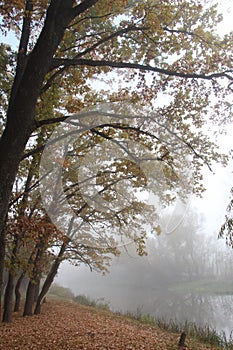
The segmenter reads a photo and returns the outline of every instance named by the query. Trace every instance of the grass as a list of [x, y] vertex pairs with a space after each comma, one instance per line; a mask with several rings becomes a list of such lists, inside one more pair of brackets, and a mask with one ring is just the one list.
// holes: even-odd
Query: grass
[[171, 287], [168, 289], [172, 292], [179, 292], [186, 293], [190, 292], [198, 294], [217, 295], [233, 295], [233, 282], [231, 281], [226, 281], [206, 280], [196, 280], [198, 281], [182, 282], [184, 283], [179, 282], [179, 284]]
[[191, 338], [195, 341], [199, 341], [206, 344], [220, 348], [220, 349], [233, 350], [233, 333], [232, 331], [228, 339], [227, 338], [225, 332], [219, 333], [213, 328], [207, 325], [203, 326], [200, 326], [196, 324], [191, 322], [187, 322], [181, 323], [175, 320], [166, 321], [162, 319], [157, 319], [149, 314], [141, 314], [139, 310], [137, 310], [136, 313], [132, 313], [128, 312], [123, 315], [129, 318], [135, 320], [141, 323], [147, 324], [151, 326], [160, 328], [161, 329], [172, 333], [176, 333], [180, 334], [184, 331], [189, 338]]
[[[162, 319], [157, 319], [149, 314], [142, 314], [139, 308], [135, 313], [127, 312], [123, 314], [116, 311], [117, 314], [138, 322], [140, 323], [149, 325], [171, 333], [175, 333], [179, 334], [184, 331], [188, 337], [193, 339], [193, 341], [201, 342], [210, 345], [211, 347], [214, 346], [220, 349], [233, 350], [233, 333], [231, 333], [229, 339], [227, 339], [225, 332], [219, 333], [213, 328], [207, 325], [201, 326], [191, 322], [187, 322], [181, 323], [176, 320], [171, 320], [168, 322]], [[105, 299], [94, 300], [84, 295], [79, 295], [73, 299], [74, 301], [80, 304], [97, 308], [105, 310], [109, 310], [109, 304], [103, 302]]]

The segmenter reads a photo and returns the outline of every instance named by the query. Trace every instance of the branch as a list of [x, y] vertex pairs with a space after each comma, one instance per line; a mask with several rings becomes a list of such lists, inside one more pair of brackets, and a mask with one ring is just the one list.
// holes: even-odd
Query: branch
[[15, 78], [13, 83], [10, 100], [9, 105], [13, 104], [16, 95], [20, 85], [21, 79], [24, 73], [25, 68], [27, 61], [27, 53], [31, 30], [31, 21], [33, 10], [33, 1], [31, 0], [26, 0], [22, 29], [21, 35], [18, 52], [17, 55], [17, 62]]
[[213, 171], [209, 163], [205, 160], [203, 156], [197, 152], [195, 148], [191, 145], [191, 143], [185, 140], [175, 132], [173, 131], [164, 124], [157, 122], [157, 123], [171, 134], [176, 137], [179, 141], [185, 145], [193, 152], [196, 157], [202, 160], [204, 164], [206, 164], [209, 170], [213, 173]]
[[162, 74], [169, 76], [174, 76], [182, 78], [191, 79], [198, 79], [211, 80], [215, 78], [225, 77], [233, 81], [233, 76], [226, 73], [233, 73], [233, 70], [229, 70], [217, 73], [208, 74], [200, 73], [188, 73], [175, 71], [152, 66], [135, 63], [125, 62], [116, 62], [104, 60], [79, 59], [65, 59], [53, 58], [53, 69], [58, 68], [61, 66], [65, 67], [74, 66], [80, 66], [103, 67], [108, 67], [124, 69], [124, 68], [131, 69], [135, 69], [154, 72]]
[[95, 5], [99, 0], [85, 0], [83, 1], [78, 5], [76, 6], [72, 9], [72, 20], [88, 9]]
[[24, 187], [26, 187], [24, 191], [24, 192], [21, 193], [15, 198], [10, 202], [8, 208], [9, 208], [14, 204], [22, 197], [23, 197], [29, 193], [35, 188], [39, 185], [40, 181], [48, 175], [51, 171], [49, 171], [45, 174], [32, 185], [28, 187], [26, 186]]
[[[202, 36], [196, 33], [183, 29], [169, 29], [169, 28], [165, 26], [166, 27], [162, 27], [163, 30], [173, 34], [184, 34], [195, 38], [195, 37], [199, 39], [205, 43], [211, 46], [213, 45], [213, 43], [204, 39]], [[215, 46], [219, 48], [221, 48], [221, 46], [215, 43], [214, 44]]]
[[73, 49], [77, 48], [76, 49], [81, 46], [81, 43], [80, 42], [82, 42], [88, 38], [93, 38], [91, 39], [99, 37], [101, 35], [106, 34], [106, 31], [103, 31], [94, 33], [88, 34], [86, 34], [78, 39], [79, 42], [75, 44], [74, 44], [71, 46], [65, 48], [59, 51], [64, 52], [68, 51], [72, 49]]
[[74, 57], [74, 59], [77, 59], [89, 53], [99, 46], [108, 41], [116, 37], [132, 31], [139, 31], [149, 29], [145, 27], [142, 28], [138, 27], [137, 27], [134, 25], [130, 25], [126, 28], [124, 28], [119, 30], [115, 32], [110, 35], [103, 38], [93, 45], [77, 55], [77, 56]]
[[100, 19], [107, 17], [108, 17], [113, 13], [106, 13], [106, 14], [98, 16], [87, 16], [83, 18], [82, 18], [75, 22], [67, 26], [67, 29], [69, 29], [81, 23], [82, 22], [86, 21], [84, 20]]
[[[117, 31], [101, 39], [91, 46], [78, 54], [72, 59], [77, 59], [91, 52], [95, 49], [108, 41], [113, 39], [114, 38], [133, 31], [140, 31], [148, 29], [149, 28], [143, 27], [137, 27], [134, 25], [130, 25], [126, 28], [124, 28]], [[58, 76], [64, 72], [68, 67], [69, 66], [63, 66], [62, 68], [57, 71], [49, 78], [47, 82], [44, 86], [41, 91], [41, 95], [51, 87], [52, 83], [56, 78]], [[53, 63], [50, 70], [51, 72], [54, 68]]]
[[67, 68], [66, 67], [62, 67], [62, 68], [55, 72], [48, 80], [45, 85], [41, 88], [40, 95], [40, 96], [44, 94], [52, 85], [53, 81], [55, 80], [57, 76], [61, 75]]

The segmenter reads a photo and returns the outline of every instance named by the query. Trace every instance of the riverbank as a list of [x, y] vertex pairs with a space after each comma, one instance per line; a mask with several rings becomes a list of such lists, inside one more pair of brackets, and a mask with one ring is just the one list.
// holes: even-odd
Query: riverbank
[[[34, 349], [43, 350], [61, 350], [65, 349], [70, 350], [140, 350], [174, 350], [178, 348], [179, 334], [172, 333], [161, 329], [155, 326], [144, 324], [125, 316], [115, 314], [109, 311], [78, 304], [72, 301], [68, 302], [50, 300], [43, 306], [42, 315], [23, 318], [20, 313], [16, 313], [13, 324], [0, 324], [0, 350], [7, 350], [17, 349], [24, 350]], [[202, 344], [189, 337], [186, 340], [187, 349], [194, 350], [220, 349], [220, 347], [216, 347], [206, 344]]]

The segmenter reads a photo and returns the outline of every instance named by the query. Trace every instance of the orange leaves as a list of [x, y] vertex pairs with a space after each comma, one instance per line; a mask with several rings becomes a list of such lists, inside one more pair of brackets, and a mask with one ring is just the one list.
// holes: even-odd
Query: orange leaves
[[40, 217], [28, 219], [29, 218], [25, 216], [21, 216], [13, 220], [9, 220], [7, 228], [9, 234], [15, 234], [19, 235], [22, 239], [28, 239], [36, 241], [42, 236], [47, 239], [48, 239], [49, 236], [51, 238], [57, 235], [58, 233], [54, 225], [49, 222], [48, 222], [46, 218], [42, 218]]
[[[63, 239], [62, 234], [58, 231], [54, 225], [49, 222], [46, 217], [33, 217], [29, 219], [25, 216], [20, 216], [15, 219], [9, 220], [7, 227], [8, 235], [7, 237], [8, 241], [7, 243], [9, 252], [12, 252], [15, 244], [18, 246], [17, 252], [13, 260], [11, 268], [16, 270], [19, 268], [24, 271], [27, 271], [30, 277], [33, 269], [33, 264], [37, 264], [37, 271], [39, 265], [39, 270], [44, 270], [50, 257], [51, 252], [48, 249], [52, 247], [54, 243]], [[41, 257], [39, 262], [34, 261], [39, 248], [42, 252]], [[10, 262], [7, 262], [7, 266], [10, 266]], [[15, 243], [16, 235], [17, 237], [17, 243]]]

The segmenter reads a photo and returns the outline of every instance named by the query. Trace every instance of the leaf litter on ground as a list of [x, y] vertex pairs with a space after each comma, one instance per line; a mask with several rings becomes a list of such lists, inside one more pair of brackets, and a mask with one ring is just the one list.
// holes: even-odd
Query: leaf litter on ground
[[[0, 350], [69, 350], [173, 350], [177, 349], [179, 335], [167, 332], [155, 327], [150, 326], [104, 310], [94, 309], [96, 308], [76, 304], [75, 302], [64, 302], [51, 300], [42, 306], [43, 308], [40, 316], [22, 317], [22, 313], [16, 313], [13, 324], [0, 324]], [[187, 341], [187, 350], [206, 350], [211, 348], [206, 345], [198, 344], [191, 341]]]

